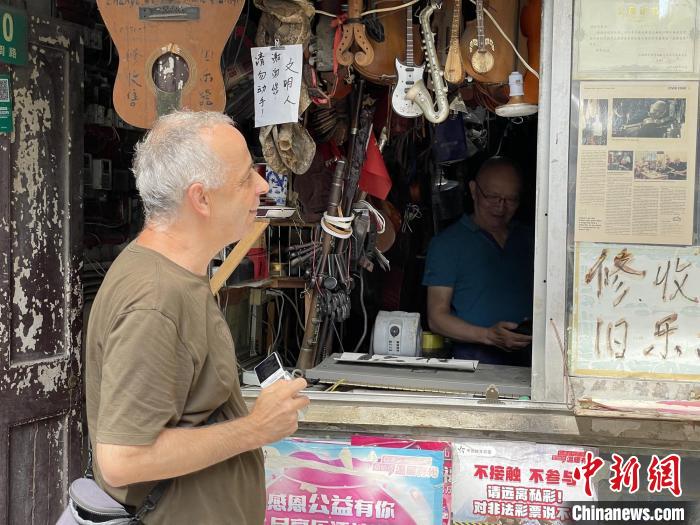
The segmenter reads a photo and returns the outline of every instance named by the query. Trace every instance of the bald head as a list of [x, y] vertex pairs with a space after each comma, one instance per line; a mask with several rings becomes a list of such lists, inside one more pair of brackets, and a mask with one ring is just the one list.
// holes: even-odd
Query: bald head
[[480, 168], [475, 179], [469, 183], [470, 192], [474, 203], [474, 219], [477, 224], [488, 231], [495, 231], [505, 229], [513, 217], [519, 206], [522, 183], [520, 173], [516, 165], [508, 159], [503, 157], [494, 157], [484, 162]]
[[486, 160], [480, 167], [475, 178], [480, 184], [484, 183], [489, 179], [495, 176], [503, 176], [517, 181], [519, 191], [522, 181], [520, 171], [514, 162], [505, 157], [493, 157]]

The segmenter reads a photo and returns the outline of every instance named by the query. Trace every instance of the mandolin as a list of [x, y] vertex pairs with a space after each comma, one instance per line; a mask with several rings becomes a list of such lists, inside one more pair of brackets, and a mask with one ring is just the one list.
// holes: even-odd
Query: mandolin
[[119, 65], [113, 91], [114, 107], [120, 117], [130, 124], [142, 128], [149, 128], [157, 117], [180, 108], [221, 111], [225, 108], [226, 96], [220, 63], [221, 54], [245, 3], [240, 0], [210, 0], [169, 4], [158, 3], [147, 0], [97, 0], [98, 7], [119, 54]]
[[513, 42], [516, 38], [517, 4], [509, 0], [476, 0], [476, 19], [467, 23], [466, 27], [461, 40], [461, 54], [464, 67], [468, 75], [477, 81], [484, 83], [507, 83], [509, 74], [515, 69], [514, 53], [510, 45], [497, 29], [491, 19], [484, 15], [486, 8]]
[[392, 94], [392, 107], [396, 113], [404, 117], [417, 117], [423, 114], [422, 109], [414, 102], [405, 97], [411, 87], [423, 78], [425, 68], [424, 64], [419, 66], [414, 63], [413, 46], [412, 7], [410, 4], [406, 9], [405, 18], [406, 28], [405, 32], [406, 38], [406, 57], [404, 63], [396, 57], [395, 62], [397, 77], [396, 85]]
[[461, 84], [465, 75], [459, 46], [460, 30], [461, 4], [461, 0], [454, 0], [451, 28], [450, 31], [450, 41], [449, 48], [445, 62], [444, 73], [444, 79], [453, 84]]
[[[367, 65], [361, 65], [355, 64], [355, 69], [359, 74], [372, 83], [384, 85], [391, 85], [397, 82], [396, 59], [403, 61], [407, 60], [407, 28], [411, 26], [412, 45], [411, 49], [415, 61], [421, 63], [423, 59], [419, 27], [413, 25], [407, 26], [405, 10], [399, 9], [392, 11], [380, 13], [377, 18], [383, 28], [384, 40], [380, 43], [368, 35], [367, 37], [375, 53], [373, 62]], [[378, 0], [373, 7], [380, 8], [392, 7], [403, 4], [405, 0]]]

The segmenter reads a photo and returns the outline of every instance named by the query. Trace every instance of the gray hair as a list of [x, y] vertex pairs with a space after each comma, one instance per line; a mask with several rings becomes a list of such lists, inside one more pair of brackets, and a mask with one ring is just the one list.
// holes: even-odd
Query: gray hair
[[142, 141], [136, 145], [133, 169], [137, 188], [142, 200], [146, 222], [161, 227], [166, 226], [173, 221], [182, 202], [185, 192], [190, 185], [196, 182], [202, 183], [206, 189], [215, 189], [222, 186], [225, 180], [225, 165], [204, 138], [203, 132], [220, 124], [235, 125], [228, 116], [218, 112], [197, 112], [184, 110], [173, 112], [158, 119]]

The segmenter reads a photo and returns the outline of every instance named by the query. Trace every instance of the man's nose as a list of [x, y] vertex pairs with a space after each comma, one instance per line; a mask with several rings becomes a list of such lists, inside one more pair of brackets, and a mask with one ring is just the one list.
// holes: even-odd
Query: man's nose
[[258, 173], [258, 177], [257, 194], [261, 195], [269, 192], [269, 185], [268, 183], [264, 177]]

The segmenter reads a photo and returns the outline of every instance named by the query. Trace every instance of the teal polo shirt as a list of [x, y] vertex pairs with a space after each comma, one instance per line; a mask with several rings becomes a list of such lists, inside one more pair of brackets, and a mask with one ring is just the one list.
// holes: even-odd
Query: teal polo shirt
[[500, 321], [520, 322], [532, 318], [534, 254], [534, 233], [532, 229], [514, 222], [510, 225], [510, 233], [503, 249], [491, 235], [478, 227], [469, 216], [464, 215], [461, 219], [434, 237], [429, 246], [423, 280], [424, 286], [441, 286], [453, 288], [452, 307], [453, 314], [471, 324], [484, 327], [489, 327]]

